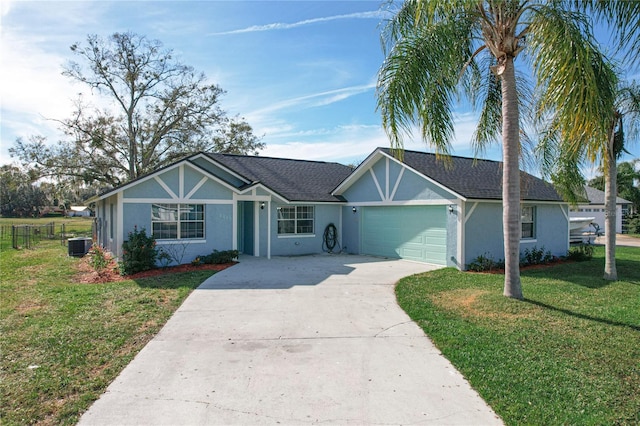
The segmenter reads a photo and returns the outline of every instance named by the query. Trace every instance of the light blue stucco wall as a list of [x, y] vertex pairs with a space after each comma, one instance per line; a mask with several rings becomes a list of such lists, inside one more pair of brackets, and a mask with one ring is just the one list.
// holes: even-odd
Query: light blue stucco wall
[[[401, 177], [400, 172], [403, 166], [393, 161], [382, 158], [374, 164], [372, 168], [384, 197], [389, 197], [388, 201], [402, 202], [407, 201], [426, 201], [443, 200], [443, 203], [456, 198], [453, 194], [431, 182], [406, 167]], [[343, 196], [351, 203], [366, 202], [377, 202], [382, 201], [380, 193], [370, 172], [366, 172], [344, 192]], [[387, 185], [387, 163], [389, 170], [388, 188]], [[399, 177], [401, 181], [395, 186]], [[394, 195], [394, 187], [396, 190]]]
[[[271, 224], [272, 235], [271, 244], [271, 256], [285, 256], [323, 253], [323, 237], [325, 229], [331, 222], [335, 225], [339, 234], [343, 232], [340, 225], [340, 217], [342, 206], [327, 204], [315, 205], [314, 228], [314, 232], [313, 236], [278, 236], [277, 231], [277, 207], [281, 206], [276, 203], [272, 203]], [[266, 239], [266, 233], [263, 239], [262, 230], [263, 226], [261, 221], [261, 241]], [[261, 256], [266, 255], [266, 246], [264, 253], [261, 246]], [[338, 251], [340, 247], [336, 246], [333, 251]]]
[[[503, 235], [502, 224], [502, 204], [497, 203], [479, 203], [471, 213], [465, 225], [465, 258], [463, 262], [464, 266], [470, 263], [474, 259], [481, 255], [491, 256], [495, 261], [504, 259]], [[466, 203], [466, 214], [468, 215], [474, 203]]]
[[370, 174], [367, 172], [347, 189], [343, 195], [348, 200], [351, 202], [367, 202], [382, 201], [373, 179]]
[[455, 196], [422, 177], [411, 171], [405, 170], [399, 185], [395, 194], [394, 200], [398, 201], [415, 200], [450, 200], [455, 199]]
[[[490, 255], [495, 261], [504, 260], [504, 248], [502, 222], [502, 203], [484, 203], [480, 202], [466, 222], [465, 245], [465, 266], [481, 255]], [[536, 212], [535, 226], [536, 230], [536, 238], [532, 240], [521, 240], [520, 247], [521, 254], [527, 249], [534, 248], [548, 250], [555, 256], [565, 256], [568, 248], [568, 222], [561, 209], [567, 210], [567, 206], [558, 204], [540, 204], [523, 202], [523, 206], [536, 206]], [[471, 209], [473, 203], [467, 203], [467, 210]]]
[[568, 246], [568, 225], [567, 220], [563, 211], [568, 215], [568, 206], [557, 204], [530, 204], [525, 202], [523, 205], [536, 205], [536, 236], [535, 241], [521, 240], [521, 253], [527, 248], [531, 249], [535, 246], [540, 250], [543, 246], [545, 253], [548, 249], [554, 256], [563, 256], [567, 254]]
[[[233, 209], [231, 204], [205, 204], [205, 239], [165, 240], [156, 240], [156, 246], [159, 251], [164, 250], [183, 261], [181, 263], [189, 263], [198, 256], [210, 254], [214, 251], [232, 250], [233, 236], [232, 230], [233, 220], [232, 213]], [[148, 236], [152, 233], [151, 216], [151, 203], [125, 203], [123, 211], [124, 220], [123, 225], [124, 240], [136, 227], [139, 231], [144, 228]]]
[[98, 226], [97, 233], [97, 244], [101, 246], [106, 250], [118, 256], [120, 252], [120, 247], [122, 243], [122, 237], [118, 235], [117, 200], [117, 196], [114, 195], [107, 198], [100, 200], [96, 203], [96, 209], [95, 213]]
[[[124, 190], [123, 194], [125, 198], [167, 198], [169, 195], [165, 189], [161, 186], [159, 182], [152, 178], [153, 179], [148, 179]], [[177, 186], [173, 190], [177, 190]]]
[[233, 196], [232, 190], [210, 179], [199, 188], [196, 191], [191, 197], [192, 200], [203, 200], [201, 199], [209, 200], [213, 199], [220, 200], [232, 200]]
[[451, 212], [447, 207], [447, 220], [446, 224], [447, 230], [447, 242], [446, 265], [452, 267], [460, 267], [461, 263], [458, 258], [458, 219], [459, 213], [456, 207]]
[[[158, 178], [164, 182], [174, 194], [178, 196], [182, 195], [185, 196], [191, 192], [200, 182], [205, 177], [202, 173], [189, 166], [183, 166], [183, 187], [180, 188], [179, 168], [173, 169], [158, 175]], [[164, 189], [156, 179], [148, 179], [124, 190], [124, 198], [134, 198], [161, 199], [168, 203], [172, 201], [170, 200], [171, 194]], [[217, 199], [232, 200], [232, 190], [228, 187], [221, 184], [209, 178], [202, 186], [198, 188], [191, 198], [200, 200], [205, 199]]]
[[342, 238], [342, 247], [348, 254], [360, 254], [361, 212], [358, 208], [354, 214], [352, 206], [342, 206], [342, 230], [340, 230]]

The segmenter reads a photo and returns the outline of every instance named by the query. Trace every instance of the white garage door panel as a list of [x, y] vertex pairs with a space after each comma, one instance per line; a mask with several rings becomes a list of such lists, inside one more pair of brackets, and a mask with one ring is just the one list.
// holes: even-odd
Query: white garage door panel
[[398, 206], [386, 207], [369, 207], [363, 208], [362, 239], [362, 252], [367, 254], [408, 259], [444, 265], [446, 261], [446, 206]]

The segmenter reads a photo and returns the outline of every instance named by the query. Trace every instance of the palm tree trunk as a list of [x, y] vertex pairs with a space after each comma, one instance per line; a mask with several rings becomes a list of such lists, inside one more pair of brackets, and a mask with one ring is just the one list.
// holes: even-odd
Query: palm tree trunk
[[503, 172], [503, 224], [505, 267], [504, 296], [519, 299], [523, 299], [520, 277], [519, 263], [520, 253], [521, 221], [519, 154], [520, 149], [519, 136], [519, 109], [513, 58], [508, 56], [504, 60], [500, 74], [502, 90], [502, 106]]
[[604, 175], [605, 179], [605, 260], [604, 279], [614, 281], [618, 279], [617, 275], [615, 255], [616, 245], [616, 217], [617, 175], [616, 156], [614, 150], [615, 127], [612, 126], [607, 149], [605, 161], [605, 171]]

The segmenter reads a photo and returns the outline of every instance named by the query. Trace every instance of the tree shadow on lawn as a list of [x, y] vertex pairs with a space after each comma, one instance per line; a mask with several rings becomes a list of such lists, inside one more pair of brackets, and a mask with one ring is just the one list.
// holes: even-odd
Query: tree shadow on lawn
[[[551, 264], [548, 268], [525, 270], [521, 271], [521, 276], [533, 278], [554, 279], [571, 283], [593, 289], [603, 288], [617, 282], [603, 279], [604, 269], [604, 259], [597, 259], [589, 262], [574, 262], [555, 265]], [[616, 259], [616, 267], [619, 281], [623, 281], [635, 285], [640, 285], [640, 261], [624, 259]]]
[[529, 299], [524, 297], [523, 302], [529, 303], [540, 307], [558, 312], [574, 317], [590, 321], [592, 321], [614, 326], [627, 327], [632, 329], [636, 331], [640, 331], [640, 326], [638, 325], [624, 323], [622, 322], [609, 320], [579, 313], [566, 309], [553, 306], [545, 303]]

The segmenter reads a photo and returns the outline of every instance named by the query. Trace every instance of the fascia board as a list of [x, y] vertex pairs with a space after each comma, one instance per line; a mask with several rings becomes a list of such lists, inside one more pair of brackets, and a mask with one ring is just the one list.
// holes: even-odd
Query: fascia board
[[[543, 200], [525, 199], [521, 199], [519, 203], [540, 204], [552, 204], [569, 205], [569, 203], [564, 201]], [[471, 202], [496, 203], [502, 204], [502, 199], [498, 199], [492, 198], [490, 199], [474, 198], [472, 199], [468, 199], [464, 201]]]
[[332, 195], [340, 195], [368, 171], [380, 158], [388, 158], [401, 166], [423, 178], [429, 182], [451, 194], [455, 197], [463, 201], [468, 201], [465, 197], [418, 171], [392, 156], [384, 152], [378, 148], [363, 161], [354, 172], [345, 179], [332, 193]]
[[388, 154], [384, 152], [381, 152], [383, 156], [384, 156], [395, 162], [401, 166], [414, 173], [431, 183], [449, 193], [456, 198], [466, 202], [467, 198], [447, 187], [430, 177], [411, 167], [405, 163]]
[[372, 165], [380, 158], [385, 154], [378, 148], [368, 156], [359, 166], [336, 187], [331, 193], [331, 195], [341, 195], [354, 183], [367, 172]]
[[262, 189], [266, 191], [283, 200], [288, 203], [289, 201], [287, 198], [277, 192], [266, 186], [262, 183], [260, 182], [256, 182], [244, 188], [240, 191], [238, 193], [239, 195], [243, 195], [253, 190], [254, 189]]
[[154, 172], [139, 179], [134, 180], [110, 191], [106, 193], [89, 199], [85, 203], [95, 202], [104, 199], [108, 198], [122, 191], [124, 191], [134, 186], [145, 182], [156, 177], [157, 176], [162, 173], [173, 170], [183, 165], [187, 165], [220, 184], [237, 193], [238, 189], [194, 163], [190, 160], [195, 157], [189, 157]]

